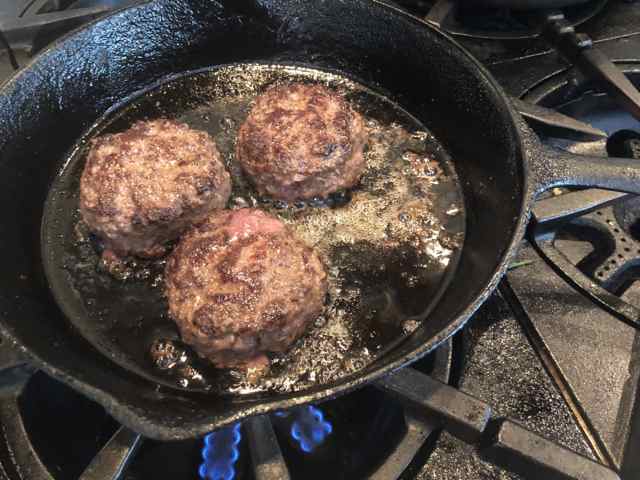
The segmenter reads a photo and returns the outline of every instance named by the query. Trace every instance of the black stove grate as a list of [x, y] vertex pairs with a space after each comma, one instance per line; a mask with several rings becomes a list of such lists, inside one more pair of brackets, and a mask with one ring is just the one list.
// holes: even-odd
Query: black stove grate
[[[445, 31], [453, 35], [476, 39], [495, 40], [513, 40], [533, 38], [541, 34], [543, 24], [542, 20], [549, 12], [534, 10], [513, 10], [505, 8], [485, 7], [473, 2], [468, 2], [453, 0], [437, 0], [428, 9], [423, 1], [418, 4], [418, 9], [413, 11], [423, 16], [425, 20], [441, 28]], [[605, 7], [607, 0], [589, 0], [587, 2], [557, 10], [555, 13], [564, 16], [570, 26], [578, 26], [594, 17]], [[411, 0], [406, 0], [405, 4], [411, 4]]]

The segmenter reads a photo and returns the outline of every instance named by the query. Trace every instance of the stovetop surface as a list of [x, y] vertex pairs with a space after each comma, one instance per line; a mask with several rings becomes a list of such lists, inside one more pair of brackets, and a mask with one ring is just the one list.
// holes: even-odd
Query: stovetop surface
[[[510, 418], [562, 446], [621, 471], [624, 480], [640, 477], [640, 462], [635, 458], [640, 436], [640, 415], [636, 415], [639, 374], [637, 330], [596, 304], [558, 274], [574, 265], [577, 271], [601, 279], [597, 285], [623, 299], [632, 308], [640, 308], [639, 268], [632, 268], [640, 254], [639, 237], [617, 202], [579, 217], [563, 228], [533, 232], [523, 244], [519, 257], [499, 289], [451, 344], [454, 353], [448, 382], [491, 405], [497, 415]], [[541, 38], [495, 40], [456, 36], [489, 70], [508, 93], [559, 108], [564, 112], [595, 125], [611, 134], [623, 129], [640, 130], [640, 125], [602, 95], [595, 93], [588, 80]], [[0, 421], [6, 429], [12, 415], [22, 415], [26, 435], [45, 467], [56, 480], [77, 477], [118, 426], [97, 406], [38, 373], [29, 382], [17, 407], [0, 409]], [[424, 444], [399, 478], [378, 465], [384, 459], [352, 454], [364, 465], [354, 478], [453, 479], [523, 479], [482, 459], [475, 448], [448, 434], [422, 436]], [[619, 0], [611, 0], [595, 15], [575, 29], [591, 36], [596, 46], [634, 78], [640, 59], [640, 5]], [[202, 440], [172, 444], [147, 442], [122, 478], [196, 478]], [[0, 42], [0, 81], [13, 73], [16, 65], [25, 65], [39, 47], [69, 28], [101, 14], [97, 9], [34, 40], [34, 36], [6, 38], [12, 47], [10, 51]], [[322, 462], [334, 462], [333, 477], [346, 478], [345, 456], [338, 457], [330, 442], [317, 453], [319, 460], [304, 455], [288, 435], [288, 427], [276, 427], [287, 420], [273, 420], [280, 440], [292, 463], [308, 462], [311, 466], [301, 478], [314, 478], [312, 472], [321, 472]], [[0, 32], [8, 18], [37, 17], [39, 12], [54, 12], [72, 2], [11, 0], [0, 4]], [[560, 141], [548, 138], [546, 142], [577, 152], [606, 155], [611, 147], [606, 140], [587, 142]], [[330, 437], [341, 440], [341, 404], [323, 409], [334, 427]], [[29, 478], [0, 453], [0, 475], [10, 479]], [[247, 466], [248, 448], [242, 440], [236, 478], [253, 478]], [[85, 419], [78, 429], [65, 429], [64, 425], [75, 416]], [[423, 2], [418, 13], [430, 12], [431, 3]], [[392, 446], [373, 455], [394, 455]], [[192, 477], [183, 476], [193, 467]], [[385, 409], [399, 409], [391, 403]], [[50, 397], [58, 394], [58, 404]], [[16, 457], [24, 461], [24, 451]]]

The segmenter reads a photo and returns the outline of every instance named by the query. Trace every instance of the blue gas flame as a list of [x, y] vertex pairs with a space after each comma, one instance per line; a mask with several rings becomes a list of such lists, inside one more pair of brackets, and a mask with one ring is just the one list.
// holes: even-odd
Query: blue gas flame
[[332, 427], [331, 423], [325, 420], [323, 412], [319, 409], [313, 406], [307, 406], [296, 409], [294, 413], [295, 417], [291, 427], [291, 435], [305, 453], [310, 453], [323, 443], [328, 436], [332, 433]]
[[235, 476], [235, 464], [238, 460], [239, 454], [238, 446], [242, 438], [239, 422], [229, 427], [218, 430], [205, 436], [202, 452], [203, 463], [200, 465], [199, 472], [201, 479], [206, 480], [233, 480]]

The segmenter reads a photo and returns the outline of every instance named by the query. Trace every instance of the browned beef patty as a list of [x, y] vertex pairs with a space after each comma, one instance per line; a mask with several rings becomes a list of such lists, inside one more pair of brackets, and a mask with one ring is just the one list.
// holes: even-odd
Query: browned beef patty
[[327, 290], [327, 276], [321, 261], [315, 251], [293, 236], [292, 232], [277, 218], [256, 209], [241, 209], [234, 211], [219, 211], [210, 216], [207, 221], [185, 234], [169, 258], [165, 274], [166, 290], [170, 313], [179, 328], [183, 340], [194, 347], [199, 354], [221, 367], [246, 366], [264, 363], [266, 352], [284, 352], [321, 313]]
[[192, 224], [203, 220], [212, 210], [225, 207], [230, 195], [231, 182], [215, 144], [207, 133], [191, 129], [186, 125], [163, 119], [136, 123], [127, 131], [102, 136], [93, 141], [81, 179], [80, 192], [80, 206], [82, 217], [89, 227], [105, 244], [105, 248], [119, 255], [133, 255], [151, 257], [163, 255], [166, 242], [176, 239]]
[[321, 85], [301, 84], [287, 84], [272, 87], [258, 97], [244, 124], [240, 128], [237, 141], [237, 156], [243, 168], [260, 193], [288, 201], [325, 196], [333, 192], [354, 186], [365, 169], [363, 151], [366, 137], [363, 119], [342, 96]]

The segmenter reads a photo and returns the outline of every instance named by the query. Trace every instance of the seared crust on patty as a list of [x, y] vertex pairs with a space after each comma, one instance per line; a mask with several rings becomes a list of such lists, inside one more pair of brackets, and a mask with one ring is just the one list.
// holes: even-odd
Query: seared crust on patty
[[260, 363], [267, 352], [284, 352], [321, 313], [327, 290], [327, 276], [321, 261], [313, 249], [294, 237], [292, 233], [279, 219], [255, 209], [216, 212], [205, 222], [186, 234], [169, 258], [165, 272], [166, 292], [171, 316], [178, 326], [184, 341], [193, 346], [198, 353], [218, 366], [223, 367]]
[[342, 96], [322, 85], [297, 83], [274, 86], [258, 97], [249, 115], [239, 130], [237, 141], [237, 156], [243, 168], [260, 193], [288, 201], [325, 196], [336, 191], [352, 187], [357, 183], [365, 168], [363, 152], [366, 136], [363, 119]]
[[104, 135], [94, 140], [81, 178], [80, 191], [80, 208], [83, 219], [89, 227], [105, 244], [105, 248], [123, 256], [128, 255], [151, 257], [162, 255], [165, 251], [165, 243], [177, 238], [192, 224], [203, 220], [211, 211], [225, 206], [231, 193], [231, 182], [215, 144], [207, 133], [191, 129], [185, 124], [163, 119], [151, 121], [140, 121], [124, 132]]

